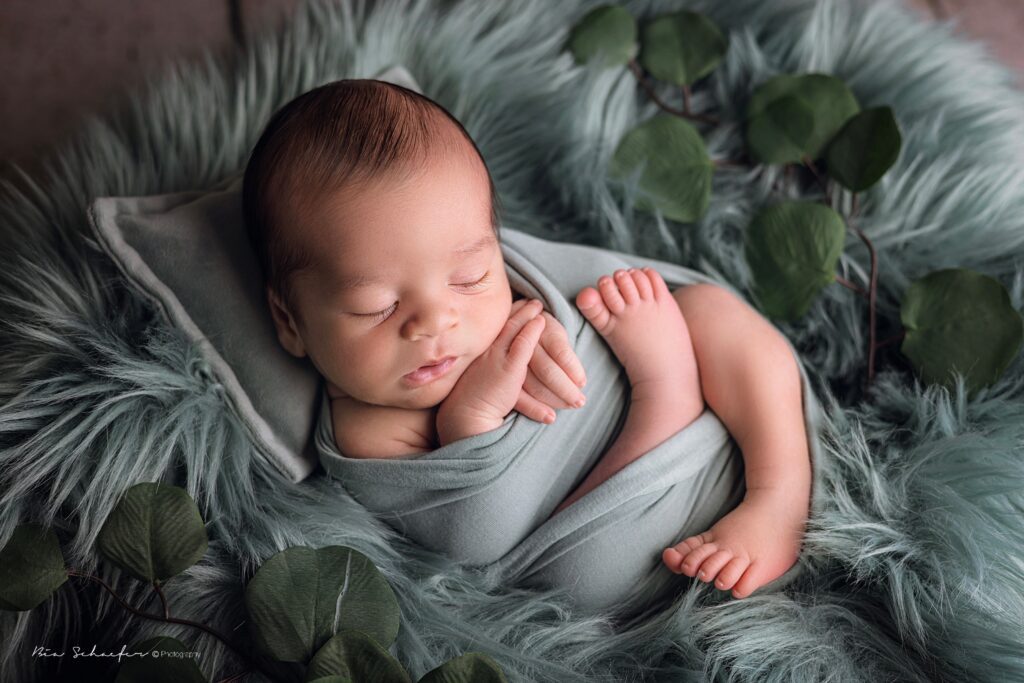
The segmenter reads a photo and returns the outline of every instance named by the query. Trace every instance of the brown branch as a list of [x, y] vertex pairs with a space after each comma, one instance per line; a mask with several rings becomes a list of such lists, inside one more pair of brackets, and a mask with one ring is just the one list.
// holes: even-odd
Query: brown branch
[[902, 331], [890, 337], [883, 341], [879, 342], [876, 346], [876, 348], [880, 349], [886, 346], [891, 343], [902, 340], [906, 334], [906, 330], [902, 330]]
[[867, 381], [868, 387], [874, 376], [874, 361], [876, 349], [876, 318], [875, 313], [877, 289], [877, 255], [870, 239], [848, 219], [847, 223], [858, 235], [866, 245], [869, 251], [871, 264], [870, 269], [870, 282], [868, 291], [869, 305], [869, 340], [868, 377]]
[[161, 588], [158, 580], [154, 580], [153, 585], [155, 591], [159, 597], [163, 607], [164, 617], [165, 619], [169, 619], [170, 617], [167, 600]]
[[233, 683], [236, 681], [240, 680], [252, 672], [251, 668], [246, 670], [219, 681], [216, 683]]
[[273, 681], [279, 680], [271, 673], [267, 671], [257, 664], [238, 646], [225, 636], [207, 625], [189, 620], [165, 616], [153, 615], [136, 609], [130, 605], [105, 582], [97, 576], [88, 574], [69, 568], [67, 571], [69, 576], [74, 576], [87, 579], [97, 583], [113, 596], [125, 609], [135, 615], [146, 619], [189, 626], [199, 629], [218, 639], [243, 659], [256, 665], [257, 669]]
[[692, 114], [688, 112], [688, 101], [686, 104], [687, 109], [680, 109], [673, 107], [660, 98], [652, 85], [647, 80], [639, 63], [634, 58], [629, 61], [628, 65], [648, 95], [662, 110], [680, 117], [717, 125], [720, 121], [714, 117], [698, 114]]
[[820, 174], [813, 162], [806, 154], [802, 156], [802, 161], [811, 171], [817, 180], [821, 185], [823, 189], [827, 203], [831, 206], [831, 193], [826, 178]]
[[843, 286], [848, 288], [857, 293], [864, 296], [868, 295], [867, 291], [858, 285], [836, 274], [835, 280]]

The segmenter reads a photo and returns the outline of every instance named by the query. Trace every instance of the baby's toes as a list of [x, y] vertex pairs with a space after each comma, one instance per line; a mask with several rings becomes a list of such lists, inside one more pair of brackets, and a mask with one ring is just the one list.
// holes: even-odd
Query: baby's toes
[[660, 300], [672, 296], [667, 285], [661, 275], [655, 269], [646, 266], [643, 271], [647, 276], [651, 285], [653, 295], [656, 300]]
[[753, 561], [735, 585], [733, 591], [734, 597], [741, 598], [745, 597], [767, 582], [757, 561]]
[[591, 324], [599, 331], [603, 331], [610, 321], [610, 313], [598, 291], [591, 287], [587, 287], [580, 291], [576, 298], [576, 305]]
[[674, 546], [667, 548], [663, 551], [663, 560], [668, 568], [672, 571], [677, 574], [682, 572], [681, 566], [683, 558], [705, 542], [700, 536], [692, 536], [685, 539]]
[[698, 548], [687, 555], [683, 562], [682, 567], [683, 573], [691, 577], [695, 576], [703, 561], [718, 550], [718, 546], [713, 543], [704, 543]]
[[614, 272], [614, 277], [620, 293], [626, 304], [634, 304], [640, 297], [636, 285], [631, 274], [625, 270], [620, 269]]
[[733, 557], [721, 570], [715, 583], [716, 587], [722, 590], [727, 590], [732, 588], [740, 578], [750, 563], [748, 559], [741, 557]]
[[703, 562], [699, 571], [698, 570], [697, 578], [707, 583], [711, 582], [723, 567], [733, 556], [731, 551], [722, 549], [714, 553]]
[[651, 300], [653, 297], [652, 285], [649, 277], [644, 271], [634, 268], [629, 271], [632, 277], [639, 295], [642, 300]]
[[610, 276], [601, 276], [598, 281], [598, 288], [606, 306], [613, 315], [621, 313], [625, 308], [626, 304], [615, 281]]

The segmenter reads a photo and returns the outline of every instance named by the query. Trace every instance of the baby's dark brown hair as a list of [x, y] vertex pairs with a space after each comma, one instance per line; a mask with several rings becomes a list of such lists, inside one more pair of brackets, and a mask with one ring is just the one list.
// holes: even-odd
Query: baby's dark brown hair
[[458, 138], [442, 130], [447, 121], [470, 144], [486, 170], [490, 186], [491, 220], [496, 236], [499, 232], [500, 206], [492, 177], [479, 149], [459, 121], [438, 103], [405, 87], [372, 79], [343, 79], [326, 84], [299, 95], [274, 113], [253, 149], [245, 169], [242, 195], [244, 220], [248, 238], [257, 255], [264, 282], [294, 312], [289, 280], [291, 274], [313, 264], [316, 254], [300, 240], [288, 239], [288, 223], [301, 222], [317, 197], [347, 187], [356, 186], [382, 176], [405, 173], [406, 178], [424, 165], [429, 156], [442, 148], [453, 150], [453, 145], [465, 147]]

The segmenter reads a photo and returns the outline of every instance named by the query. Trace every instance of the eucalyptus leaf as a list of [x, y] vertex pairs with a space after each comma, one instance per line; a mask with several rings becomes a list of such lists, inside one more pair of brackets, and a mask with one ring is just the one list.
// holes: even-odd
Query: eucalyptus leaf
[[574, 25], [570, 31], [566, 46], [570, 50], [578, 64], [592, 62], [605, 67], [619, 66], [628, 62], [637, 55], [637, 25], [635, 19], [624, 6], [612, 4], [597, 7], [586, 14]]
[[119, 668], [114, 683], [207, 683], [206, 678], [191, 657], [183, 657], [162, 654], [171, 652], [182, 653], [192, 652], [174, 637], [158, 636], [134, 645], [130, 650], [131, 654]]
[[754, 218], [748, 229], [745, 248], [746, 256], [754, 278], [754, 296], [760, 304], [763, 313], [771, 318], [793, 321], [803, 316], [821, 289], [835, 280], [835, 267], [843, 246], [845, 234], [845, 224], [839, 214], [823, 204], [803, 201], [788, 201], [762, 209]]
[[108, 517], [98, 536], [98, 548], [104, 556], [137, 578], [149, 582], [166, 579], [176, 575], [193, 565], [203, 556], [208, 546], [208, 540], [204, 524], [197, 506], [183, 488], [162, 483], [145, 482], [131, 487]]
[[1024, 321], [1012, 305], [1005, 286], [993, 278], [964, 268], [950, 268], [932, 272], [911, 284], [902, 303], [900, 314], [905, 333], [900, 350], [909, 360], [923, 381], [954, 388], [954, 372], [963, 375], [968, 391], [972, 393], [996, 381], [1019, 352], [1024, 334]]
[[424, 675], [417, 683], [507, 683], [506, 677], [496, 662], [483, 653], [468, 653], [448, 661]]
[[623, 136], [611, 160], [609, 171], [611, 177], [624, 180], [640, 170], [639, 189], [636, 206], [649, 211], [659, 210], [665, 217], [682, 222], [694, 222], [705, 213], [709, 201], [713, 168], [703, 140], [693, 125], [678, 117], [661, 113], [641, 124]]
[[287, 549], [271, 557], [256, 573], [245, 588], [245, 600], [255, 638], [264, 652], [280, 661], [307, 662], [321, 645], [343, 629], [361, 630], [387, 648], [395, 641], [399, 626], [399, 610], [397, 600], [388, 582], [368, 558], [356, 550], [342, 546], [329, 546], [317, 549], [300, 546]]
[[884, 106], [862, 111], [848, 120], [826, 149], [826, 169], [828, 174], [842, 185], [852, 191], [859, 192], [867, 189], [879, 180], [898, 158], [902, 141], [900, 132], [891, 108]]
[[398, 661], [393, 658], [380, 644], [363, 632], [354, 630], [343, 630], [325, 643], [314, 656], [308, 668], [306, 680], [310, 681], [327, 676], [342, 676], [358, 682], [387, 683], [411, 683], [411, 678]]
[[648, 23], [641, 29], [639, 63], [657, 79], [679, 86], [690, 85], [714, 70], [721, 61], [727, 49], [728, 42], [717, 25], [703, 15], [689, 11], [680, 11], [659, 17]]
[[38, 524], [24, 524], [16, 527], [8, 541], [0, 552], [0, 609], [14, 611], [30, 610], [42, 603], [67, 580], [68, 574], [56, 534], [50, 529]]
[[752, 156], [765, 163], [774, 163], [764, 156], [751, 138], [751, 128], [773, 102], [784, 97], [791, 96], [800, 99], [812, 113], [814, 122], [812, 131], [805, 145], [805, 150], [810, 160], [819, 159], [825, 148], [846, 122], [860, 110], [857, 100], [843, 81], [831, 75], [812, 73], [800, 75], [783, 74], [770, 79], [758, 87], [749, 100], [746, 113], [748, 142]]
[[809, 139], [813, 132], [814, 121], [813, 113], [801, 99], [793, 96], [784, 96], [770, 103], [760, 115], [752, 119], [748, 127], [748, 137], [751, 148], [756, 150], [761, 162], [777, 164], [798, 163], [807, 152]]

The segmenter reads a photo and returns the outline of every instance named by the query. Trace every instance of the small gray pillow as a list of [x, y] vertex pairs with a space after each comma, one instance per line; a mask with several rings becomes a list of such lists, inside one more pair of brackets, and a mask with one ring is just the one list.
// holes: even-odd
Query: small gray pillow
[[[95, 199], [87, 211], [98, 243], [117, 265], [124, 276], [150, 299], [171, 324], [181, 328], [197, 345], [224, 388], [230, 405], [245, 426], [258, 450], [292, 481], [303, 481], [319, 463], [313, 438], [318, 405], [320, 375], [308, 358], [297, 359], [280, 346], [267, 305], [255, 252], [250, 247], [244, 228], [241, 198], [242, 172], [206, 190], [139, 197], [104, 197]], [[374, 77], [422, 92], [407, 70], [398, 65]]]

